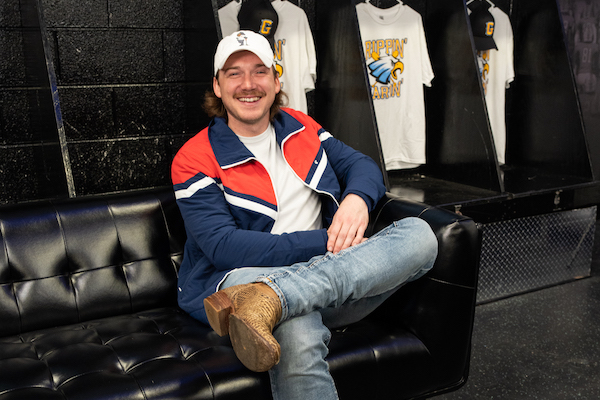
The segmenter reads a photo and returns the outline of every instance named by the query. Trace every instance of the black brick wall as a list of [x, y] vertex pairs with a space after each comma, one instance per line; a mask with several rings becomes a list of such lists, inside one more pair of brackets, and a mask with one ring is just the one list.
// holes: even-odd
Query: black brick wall
[[41, 31], [34, 0], [3, 0], [0, 4], [0, 177], [0, 202], [4, 203], [47, 198], [63, 197], [67, 195], [67, 188], [63, 164], [58, 139], [56, 122], [50, 85], [45, 62]]
[[[211, 2], [190, 0], [40, 0], [41, 11], [36, 0], [3, 0], [0, 6], [0, 173], [4, 178], [0, 187], [0, 203], [119, 191], [170, 184], [170, 163], [175, 153], [184, 142], [208, 123], [200, 108], [202, 96], [211, 81], [212, 57], [217, 41], [217, 35]], [[46, 66], [48, 60], [55, 73], [55, 87]], [[52, 91], [58, 102], [60, 113], [54, 113]], [[67, 185], [68, 176], [72, 176], [72, 186]], [[66, 168], [62, 154], [68, 155]]]
[[56, 73], [66, 138], [71, 161], [74, 184], [78, 195], [116, 191], [170, 184], [169, 168], [172, 158], [182, 143], [208, 123], [198, 108], [199, 101], [190, 101], [195, 107], [188, 107], [188, 98], [201, 97], [210, 80], [210, 75], [186, 74], [186, 68], [197, 68], [186, 64], [186, 53], [213, 46], [216, 42], [215, 25], [210, 2], [202, 2], [204, 7], [190, 6], [193, 0], [96, 0], [83, 2], [58, 0], [42, 0]]

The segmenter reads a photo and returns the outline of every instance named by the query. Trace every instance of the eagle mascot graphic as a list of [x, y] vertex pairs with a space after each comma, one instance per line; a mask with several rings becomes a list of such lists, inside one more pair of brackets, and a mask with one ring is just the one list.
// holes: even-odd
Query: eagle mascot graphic
[[381, 56], [377, 53], [372, 53], [371, 57], [375, 60], [368, 65], [370, 73], [380, 84], [389, 84], [391, 79], [398, 80], [397, 71], [402, 73], [404, 69], [404, 64], [398, 59], [399, 54], [397, 50], [394, 50], [391, 55], [387, 55]]

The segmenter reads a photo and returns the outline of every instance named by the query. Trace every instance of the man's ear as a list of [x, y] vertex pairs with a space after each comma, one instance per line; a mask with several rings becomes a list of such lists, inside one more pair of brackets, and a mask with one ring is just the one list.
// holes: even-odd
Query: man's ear
[[281, 89], [281, 85], [278, 73], [275, 73], [275, 93], [277, 94], [279, 93]]
[[221, 93], [220, 88], [217, 77], [213, 77], [213, 90], [215, 94], [218, 98], [221, 98]]

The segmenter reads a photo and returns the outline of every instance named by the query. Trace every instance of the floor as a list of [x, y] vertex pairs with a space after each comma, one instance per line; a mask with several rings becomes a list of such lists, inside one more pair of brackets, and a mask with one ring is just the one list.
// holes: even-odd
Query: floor
[[470, 374], [467, 383], [457, 391], [435, 397], [431, 400], [492, 399], [518, 400], [523, 399], [558, 400], [586, 399], [593, 400], [600, 399], [600, 275], [594, 272], [599, 268], [595, 266], [591, 277], [503, 300], [477, 306], [475, 321]]

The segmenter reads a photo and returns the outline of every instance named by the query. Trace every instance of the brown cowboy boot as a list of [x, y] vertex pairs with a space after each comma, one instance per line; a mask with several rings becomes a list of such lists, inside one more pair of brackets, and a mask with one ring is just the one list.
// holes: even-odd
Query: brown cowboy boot
[[277, 295], [268, 285], [261, 283], [252, 283], [248, 284], [237, 285], [218, 291], [204, 300], [205, 309], [210, 324], [214, 331], [221, 336], [229, 334], [235, 353], [240, 360], [248, 369], [258, 372], [267, 371], [279, 362], [280, 352], [280, 347], [272, 334], [272, 330], [281, 317], [281, 304]]

